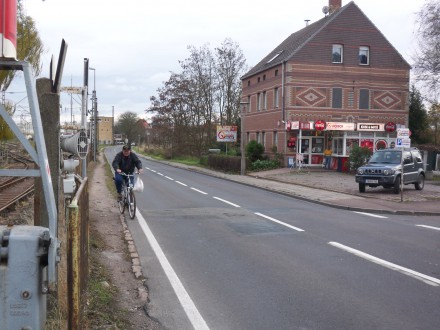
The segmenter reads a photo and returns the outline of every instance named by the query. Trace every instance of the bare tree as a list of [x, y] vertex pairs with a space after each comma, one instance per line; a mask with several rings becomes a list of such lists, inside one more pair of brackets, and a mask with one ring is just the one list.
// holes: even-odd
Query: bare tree
[[418, 39], [419, 49], [416, 55], [414, 66], [416, 77], [416, 81], [420, 82], [430, 96], [427, 98], [430, 103], [436, 103], [439, 96], [440, 88], [440, 2], [437, 0], [427, 0], [418, 14]]
[[115, 130], [122, 134], [127, 139], [129, 144], [137, 141], [139, 134], [143, 134], [142, 127], [138, 124], [140, 119], [136, 113], [130, 111], [123, 113], [115, 124]]

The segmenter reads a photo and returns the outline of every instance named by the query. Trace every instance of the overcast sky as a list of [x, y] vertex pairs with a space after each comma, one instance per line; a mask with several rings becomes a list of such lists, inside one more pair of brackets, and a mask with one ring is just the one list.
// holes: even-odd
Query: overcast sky
[[[63, 86], [81, 86], [83, 81], [84, 58], [89, 58], [89, 65], [96, 69], [95, 76], [99, 115], [111, 116], [113, 107], [116, 116], [127, 111], [137, 112], [140, 117], [147, 118], [145, 111], [149, 106], [149, 99], [169, 76], [169, 71], [180, 72], [179, 61], [189, 57], [188, 45], [198, 48], [208, 44], [211, 49], [219, 46], [228, 37], [240, 46], [249, 67], [257, 63], [292, 33], [304, 27], [306, 18], [313, 23], [323, 17], [322, 8], [328, 4], [328, 0], [279, 0], [274, 2], [258, 0], [223, 0], [219, 1], [199, 0], [162, 0], [158, 1], [142, 0], [23, 0], [26, 13], [36, 21], [36, 25], [46, 49], [41, 76], [48, 77], [51, 55], [57, 62], [62, 38], [68, 43], [68, 47], [62, 82]], [[355, 2], [391, 43], [410, 64], [417, 45], [415, 39], [415, 13], [420, 10], [425, 0], [356, 0]], [[71, 102], [68, 94], [62, 93], [62, 122], [71, 120]], [[7, 90], [16, 92], [5, 97], [19, 101], [23, 96], [19, 92], [25, 90], [24, 83], [17, 82]], [[73, 100], [72, 115], [80, 122], [79, 97]], [[94, 72], [89, 73], [89, 89], [93, 90]], [[342, 6], [350, 2], [342, 0]]]

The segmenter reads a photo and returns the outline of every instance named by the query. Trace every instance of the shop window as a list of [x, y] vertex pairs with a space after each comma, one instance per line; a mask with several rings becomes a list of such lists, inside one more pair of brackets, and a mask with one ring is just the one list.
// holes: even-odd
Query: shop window
[[369, 102], [370, 94], [368, 89], [360, 89], [359, 96], [359, 109], [369, 109]]
[[342, 88], [333, 88], [332, 93], [332, 108], [342, 108]]

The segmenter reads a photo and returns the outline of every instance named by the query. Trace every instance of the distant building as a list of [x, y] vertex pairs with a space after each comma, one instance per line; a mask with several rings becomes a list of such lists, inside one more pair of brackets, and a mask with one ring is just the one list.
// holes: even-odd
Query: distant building
[[97, 118], [98, 124], [98, 143], [106, 145], [113, 144], [113, 117], [104, 117], [100, 116]]
[[242, 94], [244, 137], [245, 144], [254, 139], [264, 145], [266, 154], [272, 154], [275, 150], [285, 156], [285, 166], [298, 155], [310, 166], [322, 166], [324, 148], [332, 148], [332, 168], [342, 170], [352, 147], [356, 145], [369, 147], [373, 150], [389, 145], [396, 140], [396, 127], [408, 127], [410, 66], [369, 19], [353, 1], [342, 7], [342, 0], [330, 0], [328, 5], [323, 8], [324, 17], [292, 34], [242, 77]]

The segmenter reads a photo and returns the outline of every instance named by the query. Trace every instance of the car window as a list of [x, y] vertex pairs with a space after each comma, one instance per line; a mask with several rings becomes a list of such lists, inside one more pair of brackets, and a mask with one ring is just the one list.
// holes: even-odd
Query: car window
[[413, 161], [412, 157], [411, 152], [404, 152], [404, 164], [408, 164], [413, 163]]
[[414, 158], [416, 162], [422, 162], [422, 158], [420, 152], [416, 151], [414, 151], [413, 153], [412, 151], [413, 157]]

